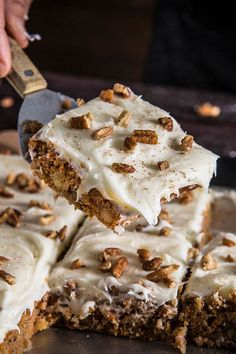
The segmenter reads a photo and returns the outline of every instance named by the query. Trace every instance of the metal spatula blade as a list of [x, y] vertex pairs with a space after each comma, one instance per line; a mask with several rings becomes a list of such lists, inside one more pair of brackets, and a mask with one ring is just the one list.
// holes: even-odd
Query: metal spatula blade
[[43, 125], [49, 122], [58, 114], [59, 114], [66, 110], [62, 108], [62, 103], [66, 100], [70, 100], [69, 110], [77, 107], [75, 100], [65, 95], [47, 89], [47, 83], [38, 70], [25, 53], [14, 40], [10, 38], [10, 43], [12, 55], [12, 69], [7, 78], [10, 83], [24, 100], [20, 109], [18, 119], [18, 132], [20, 148], [23, 156], [28, 162], [31, 162], [30, 156], [28, 152], [28, 141], [34, 133], [26, 129], [25, 121], [36, 121]]

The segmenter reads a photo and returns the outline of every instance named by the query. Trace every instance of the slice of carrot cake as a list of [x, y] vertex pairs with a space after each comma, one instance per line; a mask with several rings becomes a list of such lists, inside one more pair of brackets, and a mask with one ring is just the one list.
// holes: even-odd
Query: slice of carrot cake
[[191, 135], [186, 135], [174, 118], [163, 110], [145, 101], [141, 97], [134, 94], [129, 88], [119, 84], [115, 84], [112, 90], [106, 90], [101, 92], [100, 96], [68, 112], [58, 116], [48, 124], [43, 127], [30, 141], [30, 149], [33, 171], [60, 195], [64, 196], [79, 209], [83, 210], [89, 216], [95, 216], [109, 228], [116, 229], [131, 222], [140, 215], [144, 216], [149, 224], [156, 225], [161, 204], [182, 195], [186, 190], [191, 190], [199, 186], [206, 191], [215, 169], [217, 156], [197, 144]]
[[76, 211], [62, 199], [55, 200], [52, 192], [49, 188], [44, 186], [32, 176], [29, 166], [23, 159], [17, 156], [8, 156], [0, 155], [0, 310], [0, 353], [21, 353], [30, 346], [30, 338], [37, 331], [45, 328], [55, 321], [54, 313], [45, 317], [47, 304], [48, 280], [49, 270], [60, 254], [68, 244], [78, 228], [78, 224], [82, 219], [82, 213]]

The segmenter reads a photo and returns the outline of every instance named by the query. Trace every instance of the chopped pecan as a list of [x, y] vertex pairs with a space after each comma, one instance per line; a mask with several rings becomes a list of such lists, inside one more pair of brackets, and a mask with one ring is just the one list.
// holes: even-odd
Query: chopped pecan
[[131, 165], [120, 163], [113, 163], [112, 166], [113, 171], [114, 171], [118, 173], [134, 173], [136, 171], [134, 167]]
[[172, 273], [176, 271], [179, 267], [179, 265], [175, 264], [171, 265], [165, 266], [150, 273], [146, 276], [147, 279], [154, 282], [162, 282], [166, 283], [168, 287], [175, 287], [176, 285], [172, 277]]
[[50, 214], [46, 214], [42, 216], [41, 216], [39, 220], [39, 223], [42, 225], [49, 225], [56, 220], [56, 215]]
[[212, 270], [216, 269], [218, 265], [217, 264], [213, 258], [210, 254], [207, 254], [203, 256], [201, 261], [202, 267], [204, 271]]
[[103, 139], [111, 136], [113, 133], [114, 128], [111, 126], [107, 126], [105, 127], [100, 129], [96, 131], [91, 135], [92, 139], [97, 140]]
[[139, 256], [140, 261], [143, 262], [149, 259], [150, 257], [150, 251], [147, 249], [137, 249], [137, 253]]
[[66, 236], [67, 231], [67, 227], [65, 224], [57, 233], [57, 237], [61, 240], [59, 241], [64, 241]]
[[102, 90], [99, 97], [104, 101], [108, 102], [112, 102], [114, 99], [114, 95], [113, 90], [109, 89], [105, 90]]
[[9, 207], [4, 210], [4, 211], [0, 213], [0, 225], [4, 223], [5, 222], [11, 226], [14, 227], [19, 227], [21, 222], [22, 214], [16, 209]]
[[225, 237], [224, 237], [222, 241], [222, 244], [225, 246], [232, 247], [236, 246], [236, 242], [233, 241]]
[[133, 137], [126, 137], [124, 141], [124, 146], [125, 150], [132, 150], [130, 151], [134, 150], [137, 144], [135, 140], [134, 141]]
[[99, 258], [100, 258], [101, 261], [105, 261], [109, 259], [110, 257], [114, 257], [122, 255], [122, 250], [118, 248], [114, 247], [107, 247], [109, 248], [105, 248], [105, 250], [101, 253]]
[[157, 144], [158, 142], [158, 140], [156, 132], [151, 130], [134, 130], [132, 134], [132, 140], [133, 138], [135, 142], [147, 144]]
[[35, 200], [30, 200], [29, 205], [30, 209], [32, 207], [39, 208], [44, 210], [51, 211], [52, 209], [52, 207], [46, 202], [42, 202]]
[[234, 262], [234, 258], [230, 255], [226, 255], [228, 256], [224, 257], [224, 261], [227, 262]]
[[172, 220], [167, 210], [163, 208], [162, 209], [158, 217], [158, 219], [167, 221], [168, 223], [172, 223]]
[[182, 151], [190, 151], [192, 149], [193, 141], [194, 141], [193, 136], [189, 135], [186, 135], [181, 141], [180, 147]]
[[46, 231], [42, 233], [45, 237], [52, 239], [58, 238], [57, 237], [57, 231]]
[[81, 98], [77, 98], [76, 101], [76, 102], [78, 106], [79, 107], [85, 104], [85, 100]]
[[9, 259], [5, 257], [1, 256], [0, 257], [0, 266], [4, 264], [5, 263], [9, 262]]
[[119, 257], [117, 261], [113, 267], [112, 269], [112, 273], [116, 278], [120, 278], [126, 269], [127, 269], [128, 265], [128, 261], [126, 257]]
[[197, 114], [202, 117], [212, 117], [214, 118], [219, 116], [221, 112], [221, 108], [208, 102], [206, 102], [200, 105], [195, 106], [194, 109]]
[[112, 263], [110, 259], [106, 260], [105, 260], [98, 265], [98, 269], [105, 272], [106, 271], [110, 270], [112, 266]]
[[166, 226], [162, 228], [161, 229], [159, 232], [159, 236], [163, 236], [166, 237], [170, 235], [171, 233], [171, 228], [167, 226]]
[[16, 184], [17, 187], [25, 192], [32, 193], [38, 193], [41, 188], [41, 184], [35, 179], [34, 178], [23, 173], [20, 173], [16, 175], [12, 174], [9, 174], [6, 178], [6, 183], [7, 185], [11, 185]]
[[113, 90], [116, 95], [122, 96], [120, 97], [124, 98], [129, 98], [131, 94], [131, 92], [129, 88], [119, 83], [116, 83], [115, 85], [114, 83]]
[[157, 166], [158, 164], [158, 169], [161, 171], [165, 170], [169, 168], [169, 162], [165, 160], [166, 161], [162, 161], [158, 162], [158, 163]]
[[171, 117], [162, 117], [158, 119], [159, 124], [166, 130], [168, 131], [172, 131], [173, 129], [173, 121]]
[[123, 110], [119, 115], [117, 119], [116, 120], [116, 124], [121, 127], [127, 128], [128, 126], [131, 115], [131, 113], [126, 110]]
[[199, 254], [199, 250], [197, 248], [191, 247], [193, 248], [189, 248], [188, 251], [188, 259], [195, 259], [198, 254]]
[[42, 128], [43, 124], [40, 122], [36, 120], [25, 120], [22, 124], [22, 129], [23, 133], [27, 134], [31, 134], [31, 135], [35, 134]]
[[14, 184], [15, 183], [16, 175], [13, 173], [11, 173], [6, 176], [6, 180], [5, 183], [9, 186]]
[[159, 268], [162, 263], [162, 258], [158, 257], [154, 257], [153, 259], [149, 260], [145, 260], [143, 263], [143, 268], [145, 271], [149, 271], [156, 270]]
[[8, 273], [3, 270], [0, 270], [0, 278], [7, 282], [10, 286], [11, 285], [15, 284], [15, 277]]
[[68, 98], [66, 98], [62, 101], [61, 106], [61, 108], [66, 110], [67, 109], [73, 108], [72, 107], [72, 100]]
[[85, 265], [81, 263], [80, 259], [78, 258], [79, 259], [75, 259], [72, 263], [70, 268], [73, 270], [78, 269], [84, 267], [85, 267]]
[[87, 112], [89, 113], [80, 116], [72, 117], [70, 118], [68, 122], [70, 127], [74, 129], [79, 129], [77, 130], [84, 129], [90, 129], [92, 124], [92, 120], [93, 118], [91, 112]]
[[4, 188], [6, 187], [0, 185], [0, 197], [7, 198], [13, 198], [14, 196], [14, 194], [10, 191], [6, 189], [8, 188]]

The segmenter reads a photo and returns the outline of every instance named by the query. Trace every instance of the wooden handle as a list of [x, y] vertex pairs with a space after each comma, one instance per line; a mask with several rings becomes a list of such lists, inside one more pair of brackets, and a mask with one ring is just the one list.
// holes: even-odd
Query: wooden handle
[[44, 89], [48, 86], [46, 81], [25, 53], [20, 47], [14, 39], [9, 38], [12, 56], [12, 71], [8, 74], [7, 79], [19, 94], [23, 97], [28, 94]]

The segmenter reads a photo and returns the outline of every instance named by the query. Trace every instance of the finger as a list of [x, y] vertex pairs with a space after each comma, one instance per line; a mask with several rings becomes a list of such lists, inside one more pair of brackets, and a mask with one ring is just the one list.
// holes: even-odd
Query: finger
[[25, 48], [28, 44], [28, 40], [26, 34], [25, 23], [25, 19], [31, 4], [31, 0], [6, 0], [5, 10], [6, 16], [6, 27], [7, 31], [12, 37], [16, 39], [16, 40], [22, 48]]
[[4, 8], [4, 1], [0, 0], [0, 77], [2, 77], [6, 76], [10, 69], [11, 65], [11, 57], [8, 39], [5, 31], [5, 27]]

